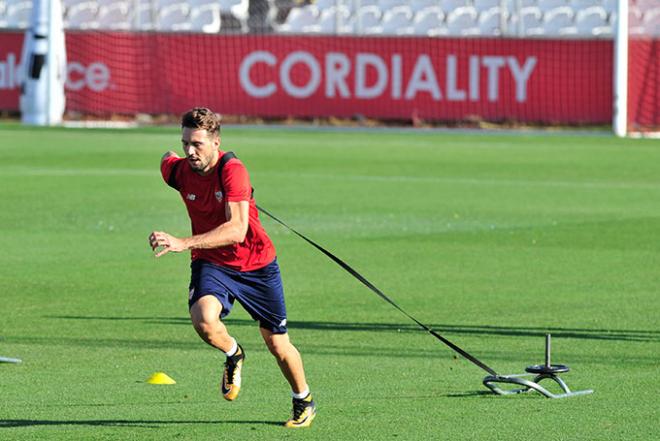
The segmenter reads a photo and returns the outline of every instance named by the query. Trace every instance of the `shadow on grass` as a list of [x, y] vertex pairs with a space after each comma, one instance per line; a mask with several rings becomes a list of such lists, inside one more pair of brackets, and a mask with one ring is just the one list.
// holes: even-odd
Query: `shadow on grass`
[[[506, 326], [430, 324], [429, 326], [437, 332], [464, 335], [489, 336], [493, 335], [506, 336], [541, 337], [550, 332], [556, 338], [568, 338], [594, 340], [617, 341], [660, 342], [660, 331], [648, 330], [594, 329], [584, 328], [546, 327], [526, 327]], [[414, 324], [346, 322], [290, 321], [287, 326], [292, 329], [347, 331], [356, 331], [413, 332], [426, 332]], [[190, 319], [186, 317], [124, 317], [102, 316], [45, 316], [50, 319], [75, 320], [141, 321], [147, 324], [190, 325]], [[237, 319], [227, 318], [226, 323], [230, 326], [255, 326], [255, 322], [247, 319]]]
[[490, 391], [473, 391], [469, 392], [461, 393], [456, 393], [444, 395], [445, 397], [454, 398], [477, 397], [485, 397], [492, 398], [497, 397], [497, 395]]
[[11, 419], [9, 420], [0, 420], [0, 429], [5, 428], [47, 426], [97, 426], [120, 427], [133, 427], [156, 428], [165, 425], [205, 425], [209, 424], [216, 425], [228, 425], [232, 424], [282, 426], [282, 422], [249, 420], [213, 421], [177, 420], [128, 420], [124, 419], [110, 420], [43, 420], [21, 419]]

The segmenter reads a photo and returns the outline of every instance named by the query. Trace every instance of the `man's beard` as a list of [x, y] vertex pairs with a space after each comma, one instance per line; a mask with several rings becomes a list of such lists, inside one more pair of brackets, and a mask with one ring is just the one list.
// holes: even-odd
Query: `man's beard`
[[189, 157], [188, 162], [192, 169], [196, 171], [202, 171], [207, 167], [208, 163], [208, 161], [204, 161], [203, 159], [198, 157], [197, 161], [191, 160]]

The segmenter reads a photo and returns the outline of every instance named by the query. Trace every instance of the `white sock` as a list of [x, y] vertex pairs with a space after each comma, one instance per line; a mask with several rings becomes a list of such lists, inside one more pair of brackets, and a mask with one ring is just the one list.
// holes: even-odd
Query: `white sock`
[[232, 339], [233, 343], [229, 351], [225, 352], [225, 353], [227, 357], [231, 357], [237, 353], [238, 347], [237, 341], [233, 338]]
[[292, 395], [293, 398], [298, 399], [303, 399], [307, 397], [310, 393], [310, 391], [308, 387], [307, 387], [300, 393], [296, 393], [292, 391], [291, 395]]

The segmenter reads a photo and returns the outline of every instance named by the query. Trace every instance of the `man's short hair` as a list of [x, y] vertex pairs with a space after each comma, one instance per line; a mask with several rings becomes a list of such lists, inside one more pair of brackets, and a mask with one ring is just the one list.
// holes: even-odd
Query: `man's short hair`
[[221, 116], [208, 109], [203, 107], [197, 107], [187, 111], [182, 117], [181, 124], [181, 128], [204, 129], [211, 135], [220, 135]]

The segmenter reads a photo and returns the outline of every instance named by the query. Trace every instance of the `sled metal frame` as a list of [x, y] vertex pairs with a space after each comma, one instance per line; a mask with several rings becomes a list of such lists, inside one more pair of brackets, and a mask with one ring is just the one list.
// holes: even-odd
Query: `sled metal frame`
[[[565, 373], [569, 371], [568, 366], [560, 364], [551, 364], [550, 358], [551, 340], [551, 334], [546, 334], [546, 343], [545, 364], [528, 366], [525, 370], [527, 372], [523, 374], [501, 375], [489, 375], [484, 378], [483, 383], [485, 386], [498, 395], [512, 395], [536, 391], [548, 398], [556, 399], [591, 394], [594, 390], [571, 391], [567, 384], [559, 377], [559, 373]], [[539, 384], [542, 380], [549, 379], [558, 384], [564, 393], [554, 394]], [[498, 384], [510, 384], [520, 386], [520, 388], [508, 389], [501, 388]], [[535, 377], [531, 380], [524, 377]]]

